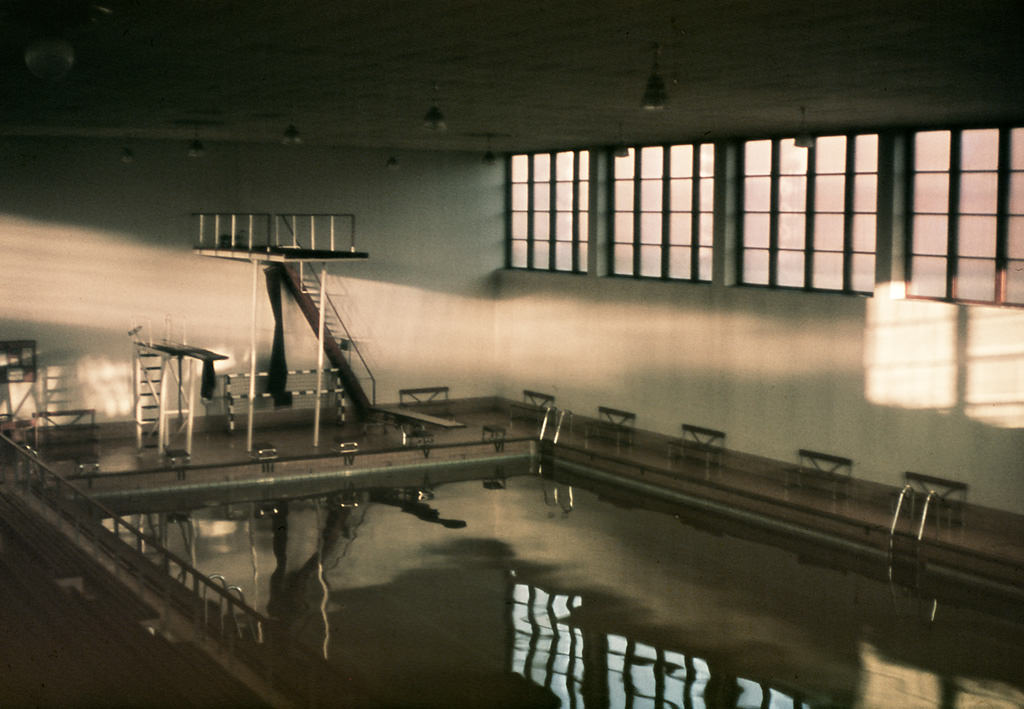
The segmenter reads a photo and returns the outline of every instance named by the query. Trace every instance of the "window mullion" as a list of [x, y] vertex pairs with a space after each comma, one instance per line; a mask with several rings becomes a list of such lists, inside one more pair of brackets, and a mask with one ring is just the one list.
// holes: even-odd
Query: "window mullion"
[[948, 217], [947, 261], [946, 282], [946, 295], [949, 299], [958, 297], [957, 279], [959, 268], [959, 209], [961, 181], [961, 130], [951, 131], [950, 144], [949, 188]]
[[548, 264], [547, 269], [551, 271], [556, 270], [557, 232], [557, 187], [558, 183], [557, 174], [557, 153], [553, 152], [549, 154], [549, 220], [548, 243]]
[[805, 218], [804, 277], [803, 288], [813, 287], [813, 274], [815, 250], [814, 245], [814, 229], [816, 177], [816, 140], [807, 149], [807, 166], [805, 172]]
[[534, 245], [535, 231], [534, 227], [535, 217], [535, 208], [536, 204], [534, 191], [535, 187], [534, 183], [535, 173], [534, 163], [535, 155], [531, 154], [527, 160], [528, 166], [527, 185], [528, 189], [527, 202], [527, 259], [526, 268], [531, 271], [534, 267]]
[[845, 293], [853, 291], [852, 274], [853, 250], [853, 232], [856, 178], [856, 135], [846, 135], [846, 156], [844, 182], [843, 252], [842, 275], [842, 288]]
[[1008, 231], [1010, 207], [1009, 203], [1010, 193], [1011, 161], [1011, 129], [1003, 128], [999, 130], [997, 178], [996, 263], [996, 302], [1001, 304], [1006, 302], [1007, 294], [1009, 258], [1008, 251]]
[[579, 272], [580, 230], [580, 207], [579, 203], [580, 181], [580, 151], [573, 151], [573, 171], [571, 211], [572, 217], [572, 225], [570, 253], [570, 266], [571, 272], [575, 273]]
[[777, 286], [778, 258], [778, 227], [780, 164], [780, 142], [777, 138], [771, 141], [770, 195], [770, 201], [769, 212], [770, 216], [769, 227], [769, 286]]
[[[699, 268], [700, 230], [700, 191], [701, 187], [700, 170], [700, 144], [694, 144], [692, 154], [691, 178], [692, 182], [692, 195], [690, 207], [691, 211], [690, 244], [690, 268], [691, 280], [697, 281], [700, 277]], [[741, 182], [745, 178], [741, 177]]]
[[666, 279], [670, 277], [670, 241], [671, 197], [670, 183], [671, 165], [671, 151], [670, 146], [663, 146], [663, 155], [661, 181], [662, 187], [662, 218], [661, 223], [662, 231], [661, 254], [661, 276]]
[[637, 279], [640, 275], [641, 229], [641, 196], [642, 182], [641, 178], [642, 164], [642, 150], [637, 147], [634, 151], [634, 169], [633, 180], [634, 184], [633, 195], [633, 223], [632, 276]]

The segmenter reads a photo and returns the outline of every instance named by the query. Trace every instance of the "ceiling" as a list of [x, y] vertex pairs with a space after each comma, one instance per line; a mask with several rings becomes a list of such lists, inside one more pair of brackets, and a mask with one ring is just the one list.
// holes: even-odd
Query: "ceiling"
[[[452, 150], [522, 151], [631, 142], [644, 143], [797, 133], [805, 106], [807, 128], [820, 132], [849, 128], [1013, 122], [1024, 120], [1024, 3], [1019, 0], [776, 0], [758, 2], [729, 0], [281, 0], [0, 0], [0, 135], [70, 135], [132, 139], [278, 142], [287, 124], [296, 124], [306, 144]], [[25, 69], [25, 46], [45, 33], [61, 33], [75, 46], [75, 65], [61, 81], [42, 81]], [[660, 68], [668, 86], [668, 106], [661, 111], [645, 111], [639, 104], [657, 43], [660, 47]], [[447, 131], [424, 129], [422, 118], [436, 96], [447, 119]]]

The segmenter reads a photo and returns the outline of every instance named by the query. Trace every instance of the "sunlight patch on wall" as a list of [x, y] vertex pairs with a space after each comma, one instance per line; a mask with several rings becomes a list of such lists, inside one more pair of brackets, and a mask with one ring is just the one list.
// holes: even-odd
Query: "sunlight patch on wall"
[[967, 375], [965, 401], [965, 412], [969, 416], [994, 426], [1007, 427], [1024, 427], [1024, 311], [981, 307], [969, 309], [967, 340]]
[[870, 300], [867, 309], [865, 341], [865, 378], [866, 396], [872, 403], [916, 409], [949, 409], [957, 402], [956, 381], [957, 368], [956, 357], [956, 308], [943, 303], [893, 298], [883, 292]]
[[85, 356], [77, 361], [77, 378], [84, 408], [95, 409], [98, 415], [108, 418], [125, 417], [131, 413], [133, 398], [131, 367], [128, 362], [116, 362], [106, 357]]

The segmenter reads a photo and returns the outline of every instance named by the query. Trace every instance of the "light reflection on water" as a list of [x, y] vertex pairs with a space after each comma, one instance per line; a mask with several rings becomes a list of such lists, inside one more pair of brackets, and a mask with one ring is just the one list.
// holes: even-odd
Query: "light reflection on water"
[[[666, 515], [610, 503], [585, 490], [533, 476], [507, 478], [500, 486], [477, 480], [439, 485], [429, 494], [419, 489], [348, 491], [335, 497], [199, 509], [192, 512], [197, 567], [244, 588], [249, 603], [284, 622], [339, 666], [359, 665], [366, 681], [396, 703], [437, 690], [423, 676], [454, 685], [485, 673], [518, 675], [549, 691], [552, 705], [579, 709], [590, 707], [1020, 706], [1024, 695], [995, 670], [992, 677], [978, 676], [981, 667], [1016, 662], [997, 641], [987, 646], [986, 626], [949, 608], [932, 629], [893, 606], [888, 586], [842, 572], [802, 565], [792, 553], [695, 530]], [[934, 671], [920, 664], [946, 650], [955, 658]], [[187, 534], [169, 534], [171, 549], [188, 555]], [[949, 663], [973, 661], [971, 666], [950, 675]], [[322, 609], [331, 623], [326, 634]]]

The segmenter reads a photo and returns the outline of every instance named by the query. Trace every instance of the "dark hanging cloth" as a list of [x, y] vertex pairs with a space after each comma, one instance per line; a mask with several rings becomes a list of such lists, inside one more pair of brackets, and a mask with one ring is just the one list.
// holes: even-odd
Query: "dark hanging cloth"
[[287, 369], [283, 330], [282, 301], [281, 294], [282, 276], [279, 270], [273, 266], [265, 270], [269, 298], [275, 321], [273, 341], [270, 363], [268, 373], [268, 390], [274, 401], [275, 406], [289, 406], [292, 402], [291, 392], [286, 391], [287, 385]]
[[212, 398], [216, 384], [216, 379], [213, 359], [205, 359], [203, 362], [201, 377], [201, 398], [208, 400]]

